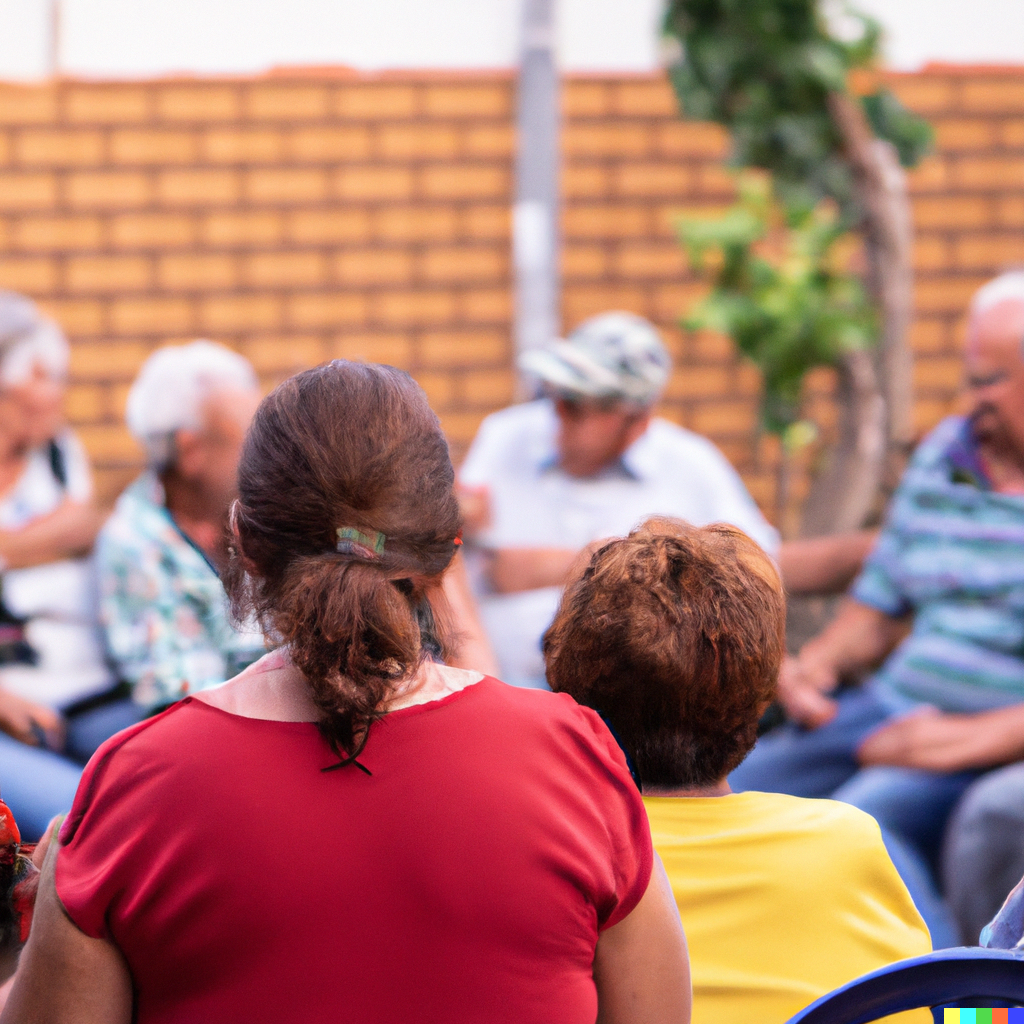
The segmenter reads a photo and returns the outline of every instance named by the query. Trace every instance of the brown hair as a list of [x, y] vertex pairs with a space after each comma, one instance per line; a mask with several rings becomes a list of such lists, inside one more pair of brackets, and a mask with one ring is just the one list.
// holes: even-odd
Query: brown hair
[[425, 596], [451, 562], [461, 524], [447, 442], [421, 388], [405, 373], [392, 367], [336, 361], [293, 376], [262, 401], [243, 445], [239, 467], [239, 500], [234, 513], [238, 542], [226, 580], [236, 618], [254, 612], [268, 636], [289, 646], [292, 659], [308, 680], [315, 703], [323, 714], [319, 730], [345, 764], [355, 759], [396, 684], [411, 673], [429, 653], [442, 653]]
[[603, 713], [629, 754], [643, 785], [666, 788], [699, 787], [715, 784], [737, 766], [755, 744], [758, 721], [773, 695], [784, 649], [784, 597], [777, 570], [758, 545], [739, 530], [722, 523], [697, 529], [679, 520], [652, 517], [625, 539], [612, 541], [595, 552], [581, 574], [568, 584], [555, 620], [543, 638], [548, 680], [554, 690], [568, 692], [579, 702]]

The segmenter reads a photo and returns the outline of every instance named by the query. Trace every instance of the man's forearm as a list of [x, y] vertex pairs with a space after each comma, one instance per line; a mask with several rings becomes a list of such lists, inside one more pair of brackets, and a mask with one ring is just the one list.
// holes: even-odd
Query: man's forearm
[[800, 660], [806, 659], [827, 665], [840, 676], [860, 672], [874, 667], [886, 657], [907, 633], [909, 623], [900, 619], [895, 619], [876, 609], [849, 598], [842, 605], [836, 617], [824, 631], [805, 645], [800, 654]]
[[828, 536], [785, 541], [779, 550], [778, 563], [787, 592], [791, 595], [820, 595], [841, 593], [848, 587], [859, 571], [877, 536], [877, 531], [863, 530]]
[[91, 504], [66, 501], [50, 514], [18, 530], [0, 532], [0, 556], [8, 568], [17, 569], [39, 565], [85, 554], [91, 549], [104, 518], [102, 513]]
[[503, 548], [491, 551], [488, 573], [490, 583], [493, 590], [498, 593], [514, 593], [554, 586], [564, 585], [571, 568], [581, 553], [577, 550], [557, 548]]

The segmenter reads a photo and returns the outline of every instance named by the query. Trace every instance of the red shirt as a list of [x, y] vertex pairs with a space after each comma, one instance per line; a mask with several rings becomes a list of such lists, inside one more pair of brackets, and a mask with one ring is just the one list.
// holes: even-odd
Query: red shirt
[[592, 968], [598, 932], [628, 915], [647, 888], [654, 858], [645, 811], [617, 744], [599, 718], [564, 695], [520, 689], [487, 679], [440, 700], [395, 711], [374, 725], [360, 760], [372, 775], [351, 766], [323, 774], [336, 759], [312, 725], [243, 718], [190, 698], [107, 741], [87, 767], [61, 837], [57, 890], [72, 919], [85, 934], [112, 939], [124, 954], [134, 980], [138, 1023], [452, 1024], [489, 1022], [592, 1024], [598, 1010]]

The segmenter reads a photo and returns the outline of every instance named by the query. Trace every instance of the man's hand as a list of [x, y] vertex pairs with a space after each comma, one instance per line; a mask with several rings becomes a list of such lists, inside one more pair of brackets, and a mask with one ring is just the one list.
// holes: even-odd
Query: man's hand
[[456, 494], [463, 520], [465, 534], [467, 539], [471, 539], [477, 534], [489, 527], [491, 523], [491, 509], [489, 488], [485, 486], [474, 487], [462, 485], [457, 485]]
[[836, 715], [837, 703], [827, 695], [834, 690], [838, 682], [837, 672], [825, 662], [802, 652], [799, 657], [786, 657], [780, 671], [778, 687], [778, 698], [791, 720], [810, 728], [816, 728], [827, 723]]
[[915, 768], [948, 773], [966, 770], [989, 768], [1020, 759], [1024, 743], [1018, 726], [1024, 708], [1016, 707], [978, 714], [946, 714], [933, 707], [924, 707], [887, 723], [870, 734], [860, 745], [856, 756], [862, 765], [882, 765]]
[[44, 746], [57, 751], [63, 746], [64, 732], [63, 722], [59, 714], [52, 709], [42, 705], [36, 704], [10, 692], [0, 689], [0, 729], [14, 738], [24, 743], [35, 746]]

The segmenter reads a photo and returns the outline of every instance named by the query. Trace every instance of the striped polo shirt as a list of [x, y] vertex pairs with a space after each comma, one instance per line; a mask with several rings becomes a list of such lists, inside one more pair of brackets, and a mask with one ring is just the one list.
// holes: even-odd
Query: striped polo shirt
[[919, 446], [894, 496], [883, 531], [851, 593], [859, 601], [894, 617], [914, 615], [912, 631], [873, 677], [876, 685], [906, 699], [931, 704], [946, 712], [974, 712], [1024, 701], [1024, 496], [993, 492], [981, 464], [968, 420], [956, 416], [943, 421]]

